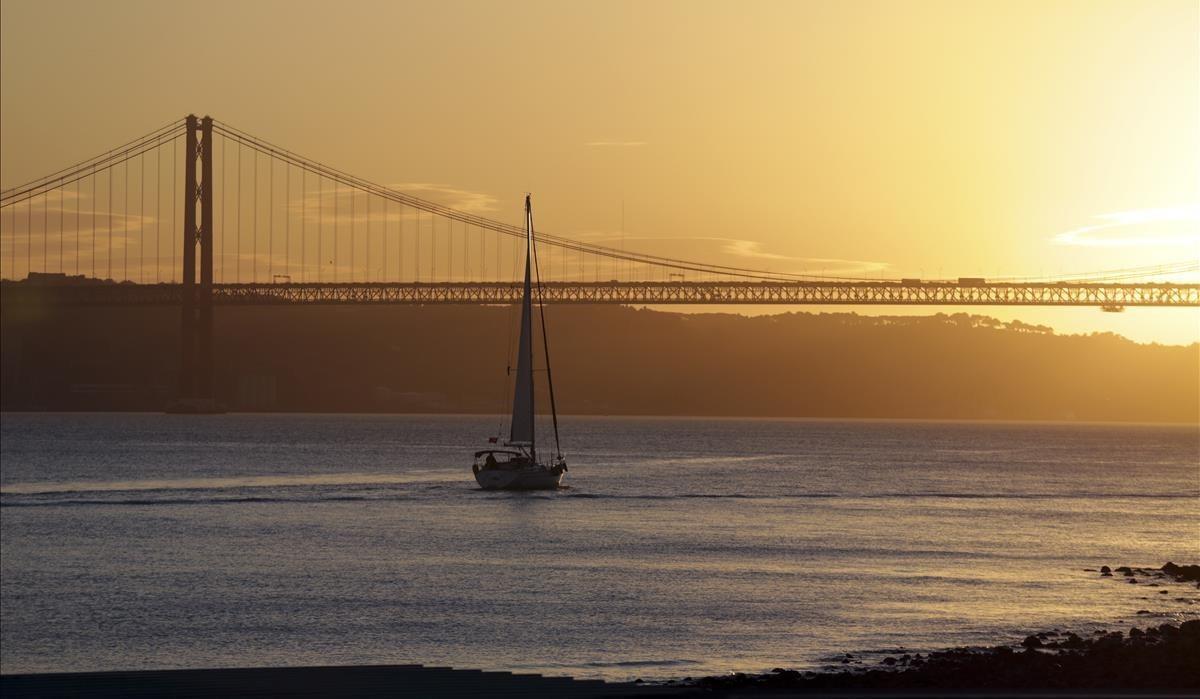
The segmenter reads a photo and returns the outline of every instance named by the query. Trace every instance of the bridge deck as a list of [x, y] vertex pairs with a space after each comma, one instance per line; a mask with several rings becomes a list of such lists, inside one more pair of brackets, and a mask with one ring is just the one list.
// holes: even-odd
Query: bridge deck
[[[874, 282], [548, 282], [542, 286], [545, 303], [671, 305], [893, 305], [948, 306], [971, 305], [1002, 306], [1189, 307], [1200, 307], [1200, 284]], [[295, 283], [213, 284], [213, 303], [221, 305], [452, 304], [511, 304], [520, 302], [521, 284], [513, 282], [396, 283]], [[0, 286], [0, 298], [5, 303], [29, 302], [68, 305], [180, 305], [185, 289], [179, 284], [3, 282]]]

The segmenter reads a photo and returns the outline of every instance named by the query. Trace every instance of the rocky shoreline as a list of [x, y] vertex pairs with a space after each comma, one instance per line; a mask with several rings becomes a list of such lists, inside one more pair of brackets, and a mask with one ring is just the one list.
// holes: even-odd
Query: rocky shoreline
[[[687, 688], [692, 695], [721, 696], [732, 693], [822, 692], [852, 690], [895, 691], [929, 690], [946, 691], [971, 690], [1141, 690], [1200, 691], [1200, 620], [1192, 619], [1177, 625], [1169, 623], [1131, 628], [1126, 632], [1097, 631], [1088, 638], [1058, 629], [1031, 634], [1018, 643], [987, 648], [974, 647], [885, 657], [875, 668], [814, 672], [778, 668], [763, 674], [738, 673], [673, 682], [668, 685]], [[1106, 577], [1124, 576], [1130, 584], [1200, 586], [1200, 565], [1177, 565], [1170, 562], [1160, 568], [1107, 567], [1092, 571]]]

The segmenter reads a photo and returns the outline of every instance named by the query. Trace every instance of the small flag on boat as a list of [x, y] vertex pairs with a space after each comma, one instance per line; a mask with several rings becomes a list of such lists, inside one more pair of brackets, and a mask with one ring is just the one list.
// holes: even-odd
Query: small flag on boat
[[488, 442], [493, 444], [498, 442], [498, 437], [494, 436], [493, 437], [489, 437]]

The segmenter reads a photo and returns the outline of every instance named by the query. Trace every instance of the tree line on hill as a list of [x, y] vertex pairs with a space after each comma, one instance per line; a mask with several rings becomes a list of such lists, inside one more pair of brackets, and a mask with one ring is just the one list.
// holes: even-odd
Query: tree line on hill
[[[1200, 346], [1141, 345], [1112, 334], [1056, 335], [1050, 328], [968, 314], [880, 317], [841, 313], [796, 313], [751, 317], [729, 314], [692, 314], [607, 306], [547, 306], [557, 404], [563, 414], [588, 414], [1198, 422], [1200, 418]], [[217, 308], [215, 334], [217, 399], [233, 410], [505, 413], [517, 318], [512, 308], [480, 306], [278, 307]], [[178, 309], [169, 308], [50, 309], [5, 307], [2, 311], [0, 407], [7, 410], [159, 410], [174, 393], [178, 358]]]

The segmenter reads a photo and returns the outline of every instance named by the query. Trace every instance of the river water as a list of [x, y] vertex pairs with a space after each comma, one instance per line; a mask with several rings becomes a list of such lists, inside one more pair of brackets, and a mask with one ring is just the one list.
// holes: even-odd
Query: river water
[[1196, 427], [858, 421], [566, 418], [562, 425], [569, 489], [536, 495], [478, 491], [470, 472], [470, 453], [498, 429], [495, 417], [316, 415], [3, 414], [0, 445], [0, 671], [11, 672], [366, 663], [422, 663], [619, 679], [678, 677], [785, 666], [815, 669], [847, 651], [866, 658], [892, 651], [1017, 641], [1029, 632], [1058, 627], [1082, 632], [1198, 617], [1195, 587], [1103, 578], [1086, 567], [1200, 562], [1200, 432]]

